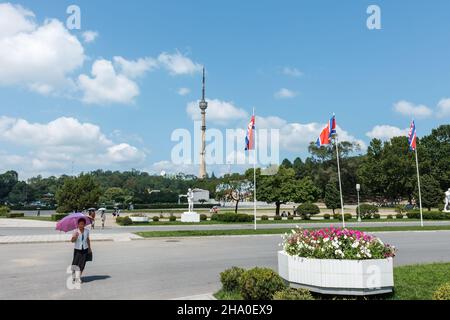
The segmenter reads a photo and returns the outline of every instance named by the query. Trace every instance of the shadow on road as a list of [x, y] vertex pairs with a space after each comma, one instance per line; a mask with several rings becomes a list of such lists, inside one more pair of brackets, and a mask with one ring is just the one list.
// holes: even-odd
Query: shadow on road
[[105, 280], [111, 278], [109, 275], [93, 275], [95, 276], [90, 276], [82, 277], [82, 281], [85, 283], [89, 283], [91, 282]]

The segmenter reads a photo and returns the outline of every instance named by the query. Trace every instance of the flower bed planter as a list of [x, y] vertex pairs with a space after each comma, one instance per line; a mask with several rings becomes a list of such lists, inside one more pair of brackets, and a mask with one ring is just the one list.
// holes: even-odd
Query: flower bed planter
[[145, 223], [149, 221], [149, 218], [145, 216], [130, 216], [131, 221], [135, 223]]
[[351, 295], [372, 295], [392, 292], [394, 286], [393, 273], [393, 258], [369, 260], [340, 260], [312, 259], [290, 256], [282, 250], [278, 254], [278, 268], [280, 276], [295, 287], [307, 288], [313, 292], [324, 294]]
[[280, 276], [294, 286], [306, 288], [314, 292], [325, 294], [344, 295], [372, 295], [392, 292], [394, 287], [393, 270], [393, 258], [396, 252], [395, 247], [383, 243], [380, 239], [356, 230], [343, 229], [331, 227], [319, 230], [305, 230], [301, 229], [293, 230], [290, 234], [286, 234], [284, 238], [283, 251], [278, 252], [278, 267]]

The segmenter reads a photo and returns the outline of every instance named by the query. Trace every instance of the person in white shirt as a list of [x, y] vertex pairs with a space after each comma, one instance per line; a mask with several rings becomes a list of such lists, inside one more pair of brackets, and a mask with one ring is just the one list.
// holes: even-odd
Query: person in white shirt
[[[86, 224], [86, 219], [81, 217], [78, 221], [78, 227], [72, 235], [71, 242], [74, 243], [74, 252], [72, 264], [72, 277], [73, 282], [77, 282], [81, 283], [81, 275], [84, 271], [86, 262], [88, 259], [88, 255], [92, 253], [91, 244], [89, 234], [89, 229], [85, 228]], [[78, 278], [75, 270], [80, 271]]]

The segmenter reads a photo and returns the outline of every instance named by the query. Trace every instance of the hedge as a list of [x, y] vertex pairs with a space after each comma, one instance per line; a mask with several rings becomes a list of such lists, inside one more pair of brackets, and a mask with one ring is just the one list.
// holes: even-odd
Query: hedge
[[243, 214], [227, 213], [223, 213], [225, 214], [221, 214], [213, 215], [215, 221], [226, 222], [252, 222], [255, 218], [251, 215]]
[[7, 213], [6, 216], [8, 218], [20, 218], [24, 217], [24, 213]]
[[240, 289], [242, 297], [246, 300], [271, 300], [276, 292], [282, 291], [286, 289], [286, 285], [284, 281], [277, 273], [272, 270], [268, 268], [256, 268], [245, 271], [240, 278]]
[[[450, 220], [450, 213], [441, 212], [437, 211], [424, 211], [423, 214], [423, 219], [426, 220]], [[410, 219], [420, 219], [420, 211], [410, 211], [405, 215]]]
[[378, 207], [373, 205], [367, 204], [362, 204], [358, 207], [357, 207], [356, 211], [357, 215], [359, 211], [360, 214], [362, 219], [369, 219], [373, 218], [373, 216], [379, 212]]
[[67, 216], [69, 215], [67, 214], [62, 213], [58, 213], [56, 214], [52, 214], [51, 216], [51, 220], [54, 221], [59, 221], [66, 217]]

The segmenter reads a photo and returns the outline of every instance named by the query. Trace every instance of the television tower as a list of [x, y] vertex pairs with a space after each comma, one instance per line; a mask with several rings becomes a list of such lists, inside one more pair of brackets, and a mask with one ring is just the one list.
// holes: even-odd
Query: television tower
[[202, 99], [199, 104], [199, 107], [201, 111], [202, 124], [201, 131], [201, 144], [200, 163], [199, 178], [202, 179], [206, 178], [207, 174], [206, 169], [206, 164], [205, 160], [206, 150], [206, 110], [208, 106], [207, 100], [206, 102], [205, 97], [205, 68], [203, 68], [202, 92]]

